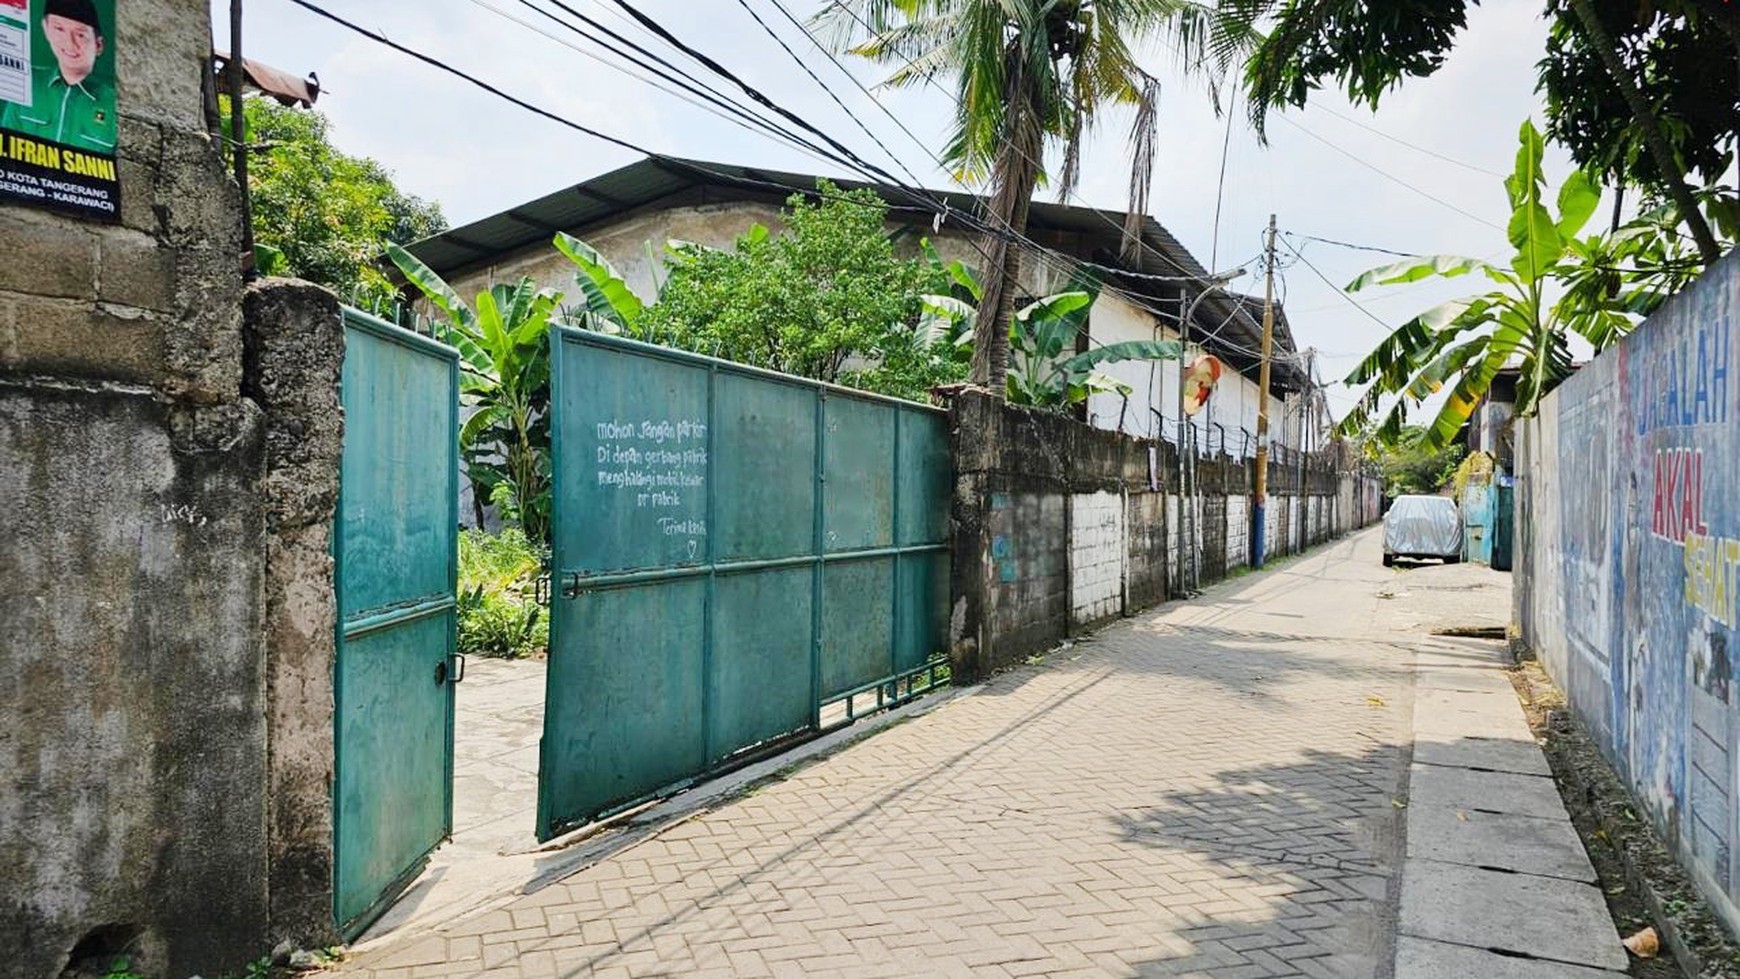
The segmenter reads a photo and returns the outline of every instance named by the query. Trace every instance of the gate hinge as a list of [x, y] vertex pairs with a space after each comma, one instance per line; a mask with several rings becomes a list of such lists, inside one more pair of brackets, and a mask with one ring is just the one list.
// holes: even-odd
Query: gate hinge
[[548, 607], [551, 603], [551, 576], [548, 572], [538, 575], [534, 580], [534, 600], [537, 605]]

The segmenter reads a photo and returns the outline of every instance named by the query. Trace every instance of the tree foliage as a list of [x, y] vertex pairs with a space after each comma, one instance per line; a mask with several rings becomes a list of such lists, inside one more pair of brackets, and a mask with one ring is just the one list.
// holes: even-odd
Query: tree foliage
[[[1712, 225], [1732, 239], [1740, 222], [1740, 203], [1731, 187], [1697, 194], [1688, 177], [1712, 186], [1731, 165], [1740, 133], [1740, 4], [1725, 0], [1547, 0], [1551, 36], [1537, 75], [1548, 104], [1547, 133], [1571, 152], [1576, 164], [1609, 180], [1643, 187], [1651, 202], [1670, 201], [1700, 247], [1703, 261], [1714, 261], [1722, 248]], [[1433, 74], [1443, 63], [1465, 24], [1469, 0], [1221, 0], [1222, 11], [1252, 27], [1265, 23], [1271, 29], [1247, 60], [1244, 74], [1251, 120], [1261, 133], [1268, 111], [1303, 106], [1313, 90], [1332, 80], [1355, 102], [1376, 108], [1382, 95], [1406, 79]]]
[[[1005, 381], [1005, 398], [1013, 403], [1055, 410], [1083, 402], [1092, 394], [1130, 394], [1132, 388], [1099, 370], [1102, 365], [1121, 361], [1177, 359], [1182, 347], [1175, 341], [1126, 341], [1099, 345], [1085, 352], [1075, 352], [1100, 291], [1098, 282], [1079, 276], [1065, 291], [1035, 300], [1017, 311], [1008, 329], [1011, 360]], [[927, 242], [924, 249], [934, 268], [944, 272], [951, 285], [949, 294], [924, 296], [925, 315], [917, 332], [932, 357], [951, 357], [961, 364], [964, 350], [969, 350], [975, 335], [976, 302], [983, 292], [976, 273], [958, 261], [945, 264]]]
[[580, 261], [580, 285], [605, 321], [623, 325], [632, 336], [774, 370], [908, 398], [923, 399], [931, 387], [961, 377], [951, 361], [934, 358], [915, 342], [914, 331], [922, 313], [920, 296], [944, 288], [943, 273], [924, 261], [899, 257], [885, 225], [887, 205], [870, 190], [843, 192], [825, 180], [818, 183], [819, 200], [793, 194], [781, 216], [786, 230], [776, 233], [756, 224], [727, 251], [676, 242], [667, 247], [668, 276], [656, 302], [638, 313], [615, 292], [614, 273], [594, 260]]
[[248, 143], [257, 149], [249, 156], [249, 182], [255, 238], [265, 257], [261, 271], [295, 276], [332, 288], [343, 299], [366, 307], [374, 300], [391, 298], [393, 289], [372, 263], [387, 242], [404, 244], [443, 231], [447, 225], [438, 205], [398, 191], [388, 171], [373, 159], [350, 156], [332, 146], [329, 121], [320, 112], [283, 107], [267, 99], [250, 97], [243, 104]]
[[1092, 0], [835, 0], [813, 22], [839, 48], [894, 68], [885, 85], [902, 86], [936, 82], [954, 90], [955, 118], [942, 156], [964, 181], [989, 181], [987, 259], [972, 378], [1001, 394], [1008, 355], [1006, 326], [1013, 315], [1020, 252], [1008, 238], [1024, 232], [1033, 191], [1046, 180], [1044, 161], [1048, 148], [1060, 153], [1060, 197], [1067, 200], [1077, 180], [1083, 138], [1109, 109], [1133, 108], [1131, 195], [1125, 250], [1133, 252], [1147, 200], [1156, 148], [1158, 81], [1140, 66], [1136, 53], [1144, 40], [1169, 35], [1175, 42], [1187, 70], [1216, 81], [1255, 38], [1249, 23], [1222, 15], [1212, 4], [1175, 0], [1099, 2]]
[[1407, 425], [1390, 443], [1381, 445], [1377, 459], [1384, 476], [1386, 496], [1412, 494], [1434, 494], [1453, 478], [1463, 457], [1464, 447], [1458, 444], [1451, 444], [1440, 448], [1432, 446], [1425, 437], [1425, 430], [1419, 425]]
[[1707, 5], [1687, 0], [1589, 0], [1616, 53], [1660, 120], [1678, 166], [1678, 173], [1663, 174], [1644, 144], [1626, 99], [1604, 66], [1596, 41], [1566, 0], [1549, 0], [1547, 8], [1551, 23], [1546, 55], [1540, 64], [1540, 87], [1547, 100], [1545, 133], [1570, 151], [1575, 161], [1606, 176], [1658, 189], [1667, 181], [1694, 174], [1706, 186], [1720, 181], [1732, 162], [1736, 140], [1740, 138], [1740, 38], [1733, 33], [1740, 14], [1706, 9]]

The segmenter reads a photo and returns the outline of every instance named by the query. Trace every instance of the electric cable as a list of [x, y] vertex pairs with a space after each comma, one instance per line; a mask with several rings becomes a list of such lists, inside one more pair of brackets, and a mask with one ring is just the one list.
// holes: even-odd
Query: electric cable
[[762, 18], [746, 0], [736, 0], [739, 4], [765, 33], [769, 35], [808, 76], [877, 147], [917, 185], [922, 182], [844, 102], [833, 89], [824, 82], [816, 73]]
[[1460, 160], [1405, 140], [1351, 117], [1319, 104], [1313, 104], [1311, 107], [1343, 121], [1363, 129], [1389, 141], [1450, 164], [1485, 175], [1502, 179], [1507, 175]]
[[1411, 191], [1420, 196], [1469, 219], [1493, 229], [1503, 231], [1503, 226], [1487, 220], [1452, 203], [1391, 174], [1316, 133], [1284, 114], [1277, 114], [1276, 118], [1293, 127], [1312, 139], [1326, 146], [1363, 167]]
[[[787, 143], [820, 162], [833, 162], [813, 144], [721, 97], [716, 93], [683, 77], [628, 58], [633, 67], [613, 62], [600, 55], [484, 0], [469, 0], [472, 4], [574, 51], [582, 56], [651, 86], [693, 106], [739, 126], [746, 122], [757, 127], [762, 133]], [[547, 10], [523, 0], [518, 1], [523, 5], [582, 37], [591, 37]], [[642, 50], [626, 39], [621, 42], [634, 50]], [[609, 29], [599, 25], [600, 30], [613, 36]], [[655, 54], [653, 60], [662, 62]], [[638, 67], [644, 74], [635, 72]]]

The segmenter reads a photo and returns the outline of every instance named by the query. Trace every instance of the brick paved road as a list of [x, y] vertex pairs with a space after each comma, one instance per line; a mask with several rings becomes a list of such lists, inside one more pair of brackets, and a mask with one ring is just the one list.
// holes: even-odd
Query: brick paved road
[[1391, 961], [1400, 818], [1411, 695], [1407, 652], [1388, 643], [1376, 538], [1367, 534], [1270, 573], [1221, 586], [1202, 599], [1119, 624], [1034, 666], [1000, 676], [984, 688], [708, 811], [560, 882], [429, 935], [372, 948], [345, 969], [375, 976], [907, 976], [1148, 975], [1361, 977], [1387, 975]]

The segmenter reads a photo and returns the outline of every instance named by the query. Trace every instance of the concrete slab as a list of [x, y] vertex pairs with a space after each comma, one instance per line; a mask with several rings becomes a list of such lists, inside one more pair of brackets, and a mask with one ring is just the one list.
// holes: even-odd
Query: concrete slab
[[1483, 979], [1613, 979], [1618, 973], [1555, 962], [1501, 955], [1482, 948], [1474, 948], [1405, 937], [1398, 940], [1394, 979], [1467, 979], [1474, 976]]
[[[1434, 740], [1451, 740], [1467, 737], [1495, 737], [1516, 740], [1532, 740], [1532, 733], [1520, 708], [1514, 701], [1504, 710], [1490, 700], [1475, 703], [1467, 709], [1460, 708], [1459, 701], [1447, 695], [1417, 697], [1413, 716], [1416, 736]], [[1454, 697], [1482, 698], [1480, 693], [1457, 693]]]
[[1409, 807], [1492, 811], [1552, 819], [1569, 820], [1553, 779], [1505, 772], [1489, 772], [1414, 763], [1410, 772]]
[[1414, 756], [1416, 762], [1441, 766], [1469, 768], [1550, 777], [1552, 772], [1537, 744], [1533, 740], [1464, 737], [1438, 740], [1422, 739], [1416, 742]]
[[1565, 878], [1593, 884], [1597, 879], [1580, 839], [1571, 824], [1562, 820], [1444, 808], [1409, 806], [1407, 834], [1408, 858], [1418, 857], [1470, 866], [1496, 868], [1537, 875]]
[[1415, 713], [1436, 713], [1440, 711], [1453, 711], [1467, 715], [1488, 716], [1497, 720], [1509, 720], [1514, 716], [1523, 716], [1523, 704], [1517, 703], [1517, 697], [1507, 684], [1503, 689], [1477, 690], [1415, 689]]
[[[1597, 968], [1625, 970], [1629, 963], [1598, 887], [1576, 881], [1479, 869], [1427, 859], [1408, 859], [1405, 864], [1399, 928], [1403, 935], [1480, 948], [1496, 949]], [[1473, 971], [1462, 975], [1486, 975]]]
[[1416, 693], [1444, 691], [1472, 691], [1482, 693], [1509, 695], [1514, 700], [1517, 695], [1506, 671], [1461, 665], [1452, 666], [1443, 665], [1421, 667], [1416, 670]]

